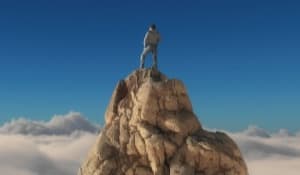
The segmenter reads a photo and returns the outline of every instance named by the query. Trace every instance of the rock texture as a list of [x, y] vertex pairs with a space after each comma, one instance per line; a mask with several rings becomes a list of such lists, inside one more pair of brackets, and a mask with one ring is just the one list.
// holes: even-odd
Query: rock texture
[[236, 144], [226, 134], [219, 132], [210, 132], [203, 130], [200, 123], [194, 113], [186, 90], [183, 83], [179, 80], [173, 79], [169, 79], [159, 72], [149, 69], [141, 69], [135, 71], [124, 80], [119, 82], [114, 92], [105, 116], [106, 123], [95, 144], [89, 153], [88, 157], [79, 170], [79, 175], [246, 175], [248, 174], [246, 165]]

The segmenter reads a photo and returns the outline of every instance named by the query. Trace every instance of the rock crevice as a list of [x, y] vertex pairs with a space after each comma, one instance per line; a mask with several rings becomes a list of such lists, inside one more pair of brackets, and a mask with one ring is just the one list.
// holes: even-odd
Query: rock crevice
[[184, 84], [179, 80], [173, 79], [169, 79], [161, 73], [150, 69], [140, 69], [135, 71], [124, 80], [119, 81], [113, 94], [105, 115], [105, 125], [96, 142], [90, 151], [86, 160], [82, 165], [79, 171], [78, 175], [248, 175], [246, 166], [239, 149], [232, 139], [225, 134], [220, 132], [209, 132], [204, 130], [193, 111], [192, 105], [190, 101]]

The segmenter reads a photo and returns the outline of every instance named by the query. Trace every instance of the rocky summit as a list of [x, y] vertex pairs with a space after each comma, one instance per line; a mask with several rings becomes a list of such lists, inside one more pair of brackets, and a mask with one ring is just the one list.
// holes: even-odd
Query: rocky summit
[[140, 69], [135, 71], [124, 80], [119, 81], [113, 94], [105, 115], [105, 125], [88, 155], [86, 160], [79, 169], [79, 175], [248, 175], [247, 168], [240, 151], [235, 142], [224, 133], [220, 132], [211, 132], [204, 130], [193, 111], [192, 105], [184, 85], [181, 80], [173, 79], [169, 79], [160, 72], [150, 69]]

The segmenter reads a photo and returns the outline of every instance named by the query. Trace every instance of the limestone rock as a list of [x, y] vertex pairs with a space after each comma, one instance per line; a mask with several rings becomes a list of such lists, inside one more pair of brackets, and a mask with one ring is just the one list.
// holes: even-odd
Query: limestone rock
[[248, 175], [247, 168], [239, 149], [232, 139], [225, 134], [220, 132], [208, 132], [203, 129], [194, 112], [185, 87], [181, 81], [175, 79], [171, 80], [161, 73], [150, 69], [140, 69], [135, 71], [124, 80], [119, 81], [113, 94], [105, 115], [106, 122], [104, 128], [97, 139], [95, 144], [90, 151], [86, 160], [79, 169], [79, 175], [226, 175]]

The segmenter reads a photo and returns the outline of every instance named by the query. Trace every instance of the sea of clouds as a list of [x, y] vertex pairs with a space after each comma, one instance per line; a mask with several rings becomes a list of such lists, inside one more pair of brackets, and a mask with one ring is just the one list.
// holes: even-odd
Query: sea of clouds
[[[75, 175], [81, 163], [86, 156], [89, 149], [94, 142], [100, 130], [100, 126], [94, 124], [90, 122], [78, 112], [69, 112], [68, 114], [55, 116], [49, 121], [33, 121], [22, 118], [10, 121], [0, 126], [0, 174], [15, 175]], [[286, 130], [282, 129], [275, 133], [270, 133], [261, 128], [254, 126], [250, 126], [243, 131], [234, 133], [225, 131], [237, 142], [242, 152], [247, 163], [250, 175], [299, 175], [300, 169], [300, 133], [290, 133]]]

